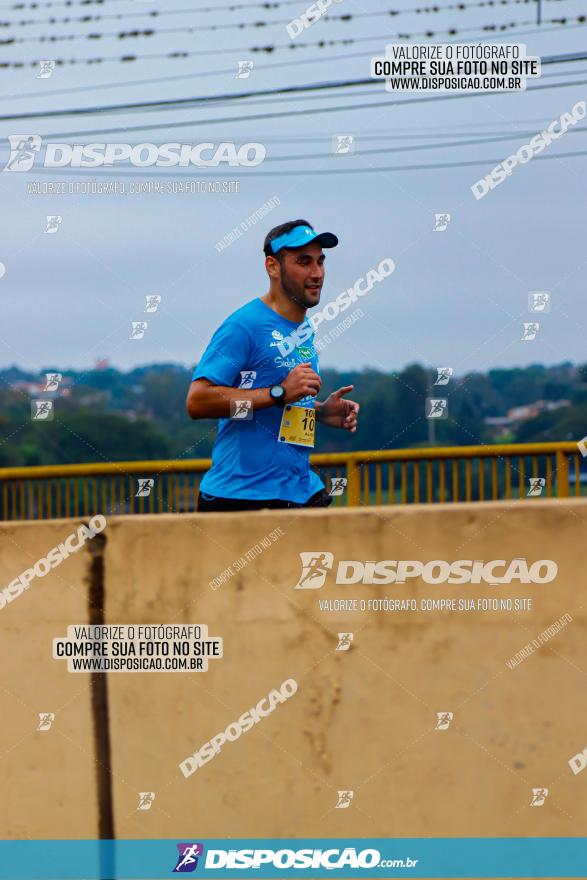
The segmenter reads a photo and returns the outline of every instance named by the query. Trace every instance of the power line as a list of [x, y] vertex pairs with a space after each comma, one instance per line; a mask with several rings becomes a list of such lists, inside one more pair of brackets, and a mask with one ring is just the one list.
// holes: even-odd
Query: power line
[[[192, 51], [176, 51], [165, 53], [100, 57], [96, 57], [85, 59], [53, 59], [56, 66], [83, 64], [91, 65], [99, 63], [118, 62], [132, 62], [144, 60], [175, 59], [184, 59], [193, 57], [216, 56], [223, 51], [223, 47], [215, 47], [211, 49]], [[241, 47], [232, 49], [233, 54], [246, 52], [270, 54], [275, 51], [286, 49], [324, 48], [328, 46], [343, 45], [348, 45], [358, 42], [380, 40], [380, 36], [367, 38], [348, 38], [333, 40], [323, 40], [311, 42], [280, 45], [255, 46]], [[0, 68], [10, 68], [37, 67], [44, 58], [28, 61], [6, 62], [0, 60]]]
[[[438, 126], [430, 126], [396, 127], [392, 130], [385, 130], [381, 129], [371, 130], [367, 129], [361, 130], [360, 143], [375, 141], [419, 140], [434, 138], [459, 138], [476, 137], [487, 138], [491, 135], [496, 135], [495, 131], [477, 131], [468, 129], [474, 129], [500, 126], [516, 126], [515, 132], [510, 128], [504, 132], [502, 128], [497, 133], [506, 135], [513, 132], [517, 135], [536, 134], [536, 127], [541, 129], [551, 121], [547, 118], [502, 120], [489, 122], [477, 122], [454, 124], [453, 128], [461, 128], [466, 130], [461, 132], [452, 130], [448, 132], [438, 131]], [[299, 145], [309, 143], [332, 143], [332, 132], [312, 136], [306, 135], [282, 135], [264, 134], [255, 132], [255, 137], [264, 144], [290, 144]], [[523, 133], [521, 126], [535, 125], [532, 132]], [[167, 142], [153, 139], [149, 142], [158, 147]], [[229, 139], [230, 135], [218, 135], [217, 140], [221, 141]], [[569, 133], [577, 129], [569, 129]], [[439, 148], [445, 144], [439, 143]], [[587, 73], [586, 69], [580, 73]]]
[[[54, 36], [12, 37], [0, 39], [0, 45], [13, 45], [27, 43], [54, 43], [67, 41], [88, 40], [95, 41], [103, 39], [131, 39], [181, 33], [191, 34], [202, 31], [212, 31], [251, 28], [261, 28], [289, 24], [289, 19], [277, 19], [272, 21], [240, 22], [220, 24], [188, 26], [184, 25], [166, 28], [150, 28], [118, 31], [112, 32], [93, 32], [82, 34], [69, 34]], [[349, 22], [367, 17], [396, 15], [388, 11], [367, 12], [367, 13], [331, 15], [325, 16], [325, 20], [332, 22]], [[530, 25], [533, 21], [509, 23], [508, 28]], [[566, 23], [567, 18], [551, 19], [545, 23]], [[530, 0], [500, 0], [500, 3], [525, 2]], [[426, 35], [430, 32], [423, 32], [415, 34], [408, 34], [409, 37]], [[460, 33], [459, 29], [453, 28], [445, 33]], [[491, 0], [486, 0], [482, 5], [493, 5]], [[0, 22], [0, 27], [7, 26], [8, 23]], [[485, 28], [497, 27], [499, 25], [489, 25]], [[480, 28], [471, 28], [465, 30], [477, 30]], [[38, 22], [43, 24], [47, 22]]]
[[[416, 171], [483, 166], [495, 167], [503, 161], [503, 156], [496, 158], [492, 158], [440, 163], [428, 163], [415, 165], [351, 168], [343, 158], [340, 162], [341, 168], [325, 169], [284, 169], [277, 171], [259, 172], [246, 168], [246, 177], [280, 176], [327, 176], [339, 174], [385, 173], [389, 172]], [[91, 169], [93, 175], [102, 176], [117, 176], [121, 178], [145, 177], [150, 179], [154, 177], [169, 177], [170, 172], [124, 172], [105, 169], [97, 174], [97, 169]], [[195, 173], [203, 173], [207, 177], [214, 179], [219, 177], [223, 179], [243, 173], [242, 168], [233, 172], [223, 171], [217, 173], [207, 169], [198, 168], [191, 172], [173, 172], [173, 178], [193, 178]], [[587, 157], [587, 151], [581, 150], [564, 153], [535, 156], [532, 161], [536, 162], [581, 157]], [[82, 169], [60, 169], [60, 173], [66, 176], [78, 176], [86, 174]], [[40, 167], [34, 171], [39, 174], [55, 174], [55, 169]]]
[[[507, 141], [518, 141], [523, 138], [531, 138], [538, 133], [534, 130], [502, 133], [495, 135], [478, 137], [455, 141], [418, 144], [409, 144], [398, 146], [356, 150], [353, 156], [352, 160], [348, 157], [342, 161], [353, 161], [364, 156], [433, 150], [439, 150], [482, 145]], [[332, 158], [334, 154], [330, 151], [328, 152], [308, 153], [291, 155], [271, 156], [264, 159], [264, 164], [278, 162], [316, 160]], [[580, 134], [587, 133], [587, 126], [569, 128], [566, 134]], [[340, 157], [335, 161], [341, 161]]]
[[[215, 76], [223, 76], [227, 74], [235, 74], [235, 66], [229, 68], [219, 69], [212, 71], [199, 71], [187, 74], [181, 74], [137, 80], [73, 87], [68, 88], [34, 92], [20, 93], [0, 96], [0, 100], [23, 99], [33, 97], [43, 97], [81, 92], [86, 92], [92, 90], [102, 90], [111, 88], [130, 87], [137, 85], [151, 85], [157, 83]], [[255, 67], [255, 71], [263, 71], [292, 66], [307, 65], [307, 58], [289, 61], [278, 62], [271, 64], [263, 64]], [[313, 58], [312, 63], [339, 61], [351, 58], [368, 58], [364, 51], [352, 53], [347, 53], [331, 56]]]
[[[114, 62], [132, 62], [140, 60], [170, 59], [219, 54], [220, 48], [192, 52], [177, 51], [161, 53], [115, 56], [105, 56], [83, 59], [52, 59], [57, 66], [82, 64], [90, 64]], [[514, 22], [502, 24], [491, 24], [470, 28], [451, 28], [445, 31], [430, 31], [407, 33], [400, 33], [389, 35], [388, 39], [401, 40], [408, 40], [415, 37], [431, 38], [445, 35], [452, 36], [462, 33], [479, 32], [495, 34], [515, 28], [535, 24], [531, 21], [526, 22]], [[322, 48], [334, 45], [347, 45], [378, 40], [381, 41], [382, 35], [358, 38], [346, 38], [335, 40], [322, 40], [312, 43], [269, 44], [263, 47], [249, 47], [230, 50], [236, 52], [268, 53], [285, 49], [298, 49], [312, 47]], [[545, 22], [565, 27], [584, 26], [587, 21], [587, 16], [581, 15], [573, 18], [550, 19]], [[0, 62], [0, 68], [21, 68], [26, 66], [37, 67], [43, 59], [36, 59], [31, 61]], [[538, 33], [543, 33], [548, 29], [542, 28]]]
[[[80, 6], [101, 5], [111, 2], [120, 2], [120, 0], [80, 0], [76, 3], [71, 0], [61, 0], [61, 2], [31, 3], [27, 4], [21, 3], [0, 6], [0, 9], [17, 10], [29, 8], [47, 8], [65, 6]], [[275, 0], [275, 2], [238, 3], [225, 6], [220, 6], [200, 7], [195, 9], [196, 12], [208, 12], [220, 10], [230, 10], [252, 8], [277, 8], [283, 5], [293, 5], [300, 0]]]
[[[510, 95], [515, 93], [499, 91], [486, 91], [443, 95], [400, 100], [391, 100], [332, 107], [306, 108], [302, 110], [288, 110], [263, 114], [252, 114], [228, 117], [222, 117], [197, 121], [193, 120], [155, 124], [63, 132], [44, 133], [43, 137], [50, 139], [62, 139], [70, 137], [124, 133], [126, 134], [137, 131], [168, 130], [181, 127], [206, 126], [221, 123], [238, 122], [289, 117], [306, 116], [318, 113], [347, 112], [355, 110], [366, 110], [374, 108], [409, 105], [443, 101], [468, 99], [481, 96], [487, 97], [491, 95]], [[587, 79], [567, 82], [538, 85], [526, 88], [526, 93], [537, 91], [586, 85]]]
[[[420, 133], [416, 131], [398, 135], [395, 130], [392, 132], [368, 135], [362, 132], [355, 140], [363, 144], [382, 141], [387, 143], [397, 141], [410, 141], [437, 138], [459, 138], [463, 139], [453, 144], [442, 141], [432, 145], [438, 148], [467, 145], [464, 139], [474, 137], [481, 138], [478, 143], [492, 142], [508, 139], [510, 134], [517, 136], [530, 136], [537, 133], [537, 128], [542, 129], [548, 124], [548, 120], [541, 120], [531, 132], [524, 132], [519, 127], [514, 130], [510, 129], [502, 132], [487, 131], [437, 132]], [[332, 134], [325, 134], [313, 136], [279, 136], [263, 135], [255, 133], [255, 137], [265, 145], [269, 144], [293, 146], [300, 146], [312, 143], [331, 145], [332, 141]], [[153, 140], [149, 142], [158, 147], [162, 145], [168, 141]], [[9, 151], [9, 147], [0, 144], [0, 152]], [[291, 158], [311, 158], [310, 154], [303, 154]], [[566, 133], [571, 133], [581, 129], [572, 128]], [[364, 151], [360, 150], [355, 155], [363, 155]], [[218, 136], [217, 141], [228, 139]], [[318, 155], [324, 158], [326, 154], [322, 152]], [[520, 122], [516, 120], [515, 125], [519, 126]]]
[[[0, 41], [3, 45], [31, 42], [57, 42], [83, 39], [98, 40], [104, 38], [112, 38], [125, 39], [160, 34], [193, 33], [203, 31], [216, 31], [251, 28], [263, 28], [278, 25], [287, 25], [290, 19], [277, 19], [272, 21], [238, 22], [223, 24], [199, 25], [188, 26], [184, 25], [166, 28], [149, 28], [142, 30], [135, 29], [130, 31], [108, 32], [80, 34], [70, 34], [59, 36], [44, 36], [9, 38]], [[350, 14], [325, 16], [328, 20], [350, 21], [357, 16]], [[387, 14], [383, 12], [376, 13], [361, 13], [360, 17]], [[51, 24], [58, 23], [49, 21], [35, 22], [31, 21], [27, 24]], [[0, 27], [7, 27], [10, 23], [0, 22]]]
[[[246, 107], [271, 105], [277, 103], [282, 104], [284, 99], [280, 96], [263, 98], [247, 98]], [[543, 74], [540, 79], [545, 80], [568, 76], [576, 76], [587, 74], [587, 69], [562, 72], [553, 72], [549, 74]], [[302, 101], [306, 102], [320, 100], [324, 97], [321, 93], [311, 94], [291, 95], [286, 98], [290, 103]], [[372, 88], [364, 91], [353, 91], [353, 97], [375, 97], [378, 93], [377, 88], [377, 84], [375, 81]], [[344, 91], [339, 94], [329, 93], [329, 98], [335, 100], [346, 99], [346, 94]], [[221, 103], [223, 107], [227, 106], [231, 108], [235, 106], [235, 99], [230, 99]], [[154, 108], [154, 112], [165, 111], [172, 108]], [[141, 111], [127, 111], [136, 113]]]
[[[98, 91], [112, 88], [131, 87], [138, 85], [150, 85], [165, 82], [214, 76], [223, 76], [227, 74], [234, 74], [234, 66], [230, 68], [219, 69], [212, 71], [199, 71], [187, 74], [180, 74], [120, 82], [96, 84], [58, 89], [4, 95], [0, 95], [0, 100], [9, 100], [51, 96], [98, 90]], [[264, 64], [254, 69], [258, 71], [272, 70], [277, 68], [304, 65], [308, 64], [306, 59], [278, 62], [272, 64]], [[331, 61], [346, 60], [350, 58], [370, 58], [363, 51], [313, 59], [313, 63]], [[552, 56], [553, 60], [542, 58], [542, 64], [555, 63], [578, 60], [584, 60], [585, 56], [581, 53], [569, 53], [563, 56]]]
[[[537, 131], [511, 133], [489, 137], [475, 138], [467, 140], [443, 143], [415, 144], [409, 144], [404, 146], [376, 148], [357, 151], [353, 154], [359, 157], [369, 155], [377, 155], [381, 154], [443, 149], [486, 144], [491, 143], [516, 140], [533, 137]], [[309, 159], [322, 159], [327, 158], [322, 152], [321, 153], [307, 154], [269, 157], [264, 160], [264, 164], [268, 162], [297, 161]], [[587, 133], [587, 126], [579, 128], [569, 128], [566, 133]]]
[[[344, 89], [367, 85], [378, 86], [380, 82], [370, 77], [351, 80], [342, 80], [302, 85], [285, 86], [269, 89], [261, 89], [213, 95], [137, 102], [127, 102], [118, 104], [102, 105], [80, 108], [71, 108], [0, 115], [0, 121], [11, 121], [27, 119], [65, 117], [63, 116], [97, 115], [115, 113], [126, 111], [170, 110], [185, 107], [191, 107], [229, 101], [242, 100], [265, 96], [289, 96], [301, 93], [322, 92], [338, 89]], [[565, 55], [545, 57], [542, 62], [545, 66], [567, 60], [571, 61], [587, 60], [587, 52], [582, 53], [572, 53], [568, 59]]]
[[[453, 130], [449, 132], [437, 131], [443, 126], [409, 126], [395, 127], [391, 130], [381, 129], [362, 129], [360, 137], [361, 143], [366, 142], [383, 140], [388, 141], [412, 139], [468, 137], [473, 136], [481, 136], [495, 133], [492, 128], [507, 126], [516, 126], [516, 131], [520, 131], [520, 126], [534, 125], [541, 129], [551, 121], [548, 117], [510, 120], [506, 119], [501, 119], [497, 121], [480, 121], [465, 123], [451, 123], [453, 129], [464, 129], [460, 132]], [[264, 144], [272, 143], [277, 144], [332, 143], [332, 132], [319, 133], [314, 136], [293, 134], [287, 135], [264, 134], [256, 132], [255, 137]], [[153, 139], [149, 142], [159, 147], [168, 141], [160, 141]], [[217, 135], [217, 140], [222, 141], [229, 139], [230, 135]], [[476, 131], [470, 129], [483, 129], [490, 129], [485, 131]], [[587, 70], [579, 72], [587, 73]]]
[[218, 95], [149, 101], [97, 106], [82, 108], [71, 108], [47, 111], [38, 111], [26, 113], [0, 115], [0, 121], [87, 115], [97, 115], [113, 113], [119, 113], [123, 111], [179, 109], [181, 107], [191, 107], [219, 102], [239, 100], [268, 95], [290, 95], [301, 93], [318, 91], [322, 92], [339, 88], [348, 88], [365, 85], [378, 85], [377, 81], [369, 77], [357, 80], [320, 83], [298, 86], [292, 86], [250, 91], [239, 93], [229, 93]]
[[[157, 34], [184, 33], [192, 33], [202, 31], [211, 31], [232, 29], [259, 28], [276, 25], [286, 25], [290, 22], [287, 18], [272, 21], [236, 22], [225, 24], [199, 25], [186, 27], [185, 25], [169, 28], [149, 28], [141, 30], [96, 33], [92, 32], [84, 34], [70, 34], [58, 36], [13, 37], [4, 38], [0, 40], [0, 45], [12, 45], [32, 42], [51, 43], [84, 39], [95, 40], [113, 38], [124, 39], [144, 37], [151, 37]], [[391, 14], [387, 12], [370, 12], [368, 13], [332, 15], [324, 16], [325, 20], [350, 22], [356, 18], [368, 17]], [[525, 26], [533, 23], [531, 20], [517, 23], [509, 23], [507, 27]], [[9, 22], [0, 22], [0, 26], [8, 26]], [[409, 34], [406, 36], [420, 36], [425, 34], [419, 33], [417, 34]], [[31, 22], [31, 24], [44, 24], [49, 22]], [[511, 0], [504, 0], [504, 2], [511, 2]], [[477, 30], [480, 28], [472, 28], [471, 30]], [[458, 33], [458, 29], [451, 29]]]
[[[148, 10], [131, 13], [121, 13], [90, 15], [75, 17], [67, 16], [63, 18], [35, 19], [16, 21], [0, 21], [0, 27], [14, 26], [23, 27], [44, 24], [52, 25], [76, 22], [85, 23], [95, 21], [128, 19], [133, 18], [158, 18], [171, 15], [186, 15], [205, 12], [232, 11], [241, 8], [280, 8], [281, 6], [299, 4], [299, 0], [282, 0], [282, 2], [250, 4], [250, 6], [238, 5], [167, 10]], [[536, 0], [479, 0], [479, 2], [464, 2], [415, 8], [390, 9], [367, 13], [357, 13], [353, 17], [364, 17], [376, 15], [429, 14], [455, 10], [464, 12], [468, 9], [509, 5], [526, 5], [539, 2]], [[255, 25], [257, 23], [237, 22], [230, 27]], [[289, 20], [281, 21], [273, 20], [268, 24], [281, 23], [288, 23]], [[550, 2], [566, 2], [566, 0], [550, 0]], [[268, 22], [260, 22], [262, 26]]]
[[[282, 104], [284, 99], [280, 96], [275, 96], [264, 98], [247, 98], [246, 107], [271, 105], [277, 103]], [[306, 102], [320, 100], [324, 97], [321, 93], [311, 94], [291, 95], [286, 98], [290, 103], [302, 101]], [[553, 72], [549, 74], [543, 74], [540, 80], [544, 80], [567, 76], [576, 76], [587, 74], [587, 69], [562, 72]], [[353, 91], [353, 97], [374, 97], [378, 94], [377, 87], [377, 83], [373, 82], [373, 88], [362, 91]], [[344, 91], [339, 94], [329, 93], [329, 98], [335, 100], [346, 99], [346, 94]], [[221, 103], [223, 107], [228, 106], [232, 108], [235, 104], [235, 99], [230, 99]], [[165, 111], [172, 108], [154, 108], [154, 112]], [[136, 113], [141, 111], [127, 111]]]

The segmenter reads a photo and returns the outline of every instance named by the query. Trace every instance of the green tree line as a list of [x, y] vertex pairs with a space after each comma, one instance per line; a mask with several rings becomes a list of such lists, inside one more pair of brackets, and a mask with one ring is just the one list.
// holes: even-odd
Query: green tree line
[[[185, 401], [193, 369], [173, 364], [154, 364], [124, 372], [112, 368], [82, 372], [50, 366], [35, 374], [14, 367], [0, 371], [0, 467], [85, 462], [209, 457], [216, 433], [215, 420], [191, 421], [186, 413]], [[350, 397], [362, 405], [356, 434], [318, 426], [316, 452], [403, 448], [433, 445], [473, 445], [496, 442], [496, 434], [486, 422], [487, 417], [505, 416], [509, 409], [542, 400], [568, 400], [570, 405], [517, 422], [498, 442], [578, 440], [587, 434], [587, 367], [565, 363], [554, 366], [533, 365], [525, 368], [496, 369], [452, 377], [447, 387], [433, 386], [437, 370], [412, 363], [399, 372], [323, 370], [321, 398], [341, 385], [355, 385]], [[435, 421], [433, 439], [429, 421], [424, 414], [426, 397], [447, 397], [449, 418]], [[31, 399], [35, 397], [54, 399], [53, 421], [34, 421], [31, 416]], [[57, 392], [34, 394], [25, 383], [45, 383], [45, 372], [60, 372], [64, 378]]]

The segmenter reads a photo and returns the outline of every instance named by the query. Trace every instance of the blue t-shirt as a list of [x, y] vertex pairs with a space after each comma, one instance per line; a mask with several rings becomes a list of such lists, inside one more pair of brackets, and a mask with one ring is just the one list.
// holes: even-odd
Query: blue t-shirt
[[[212, 451], [212, 467], [204, 476], [200, 485], [201, 491], [219, 497], [258, 500], [278, 499], [303, 503], [325, 486], [309, 465], [310, 447], [279, 442], [278, 437], [283, 410], [275, 405], [252, 412], [253, 419], [220, 419], [217, 438]], [[192, 380], [204, 378], [216, 385], [228, 387], [265, 388], [281, 383], [298, 363], [310, 362], [315, 372], [319, 373], [318, 357], [315, 350], [313, 333], [287, 356], [280, 355], [278, 343], [300, 327], [299, 323], [286, 320], [260, 299], [256, 298], [230, 315], [216, 331], [193, 373]], [[299, 405], [314, 407], [314, 398], [310, 397], [299, 401]], [[243, 382], [242, 372], [250, 373]], [[256, 374], [251, 382], [250, 370]]]

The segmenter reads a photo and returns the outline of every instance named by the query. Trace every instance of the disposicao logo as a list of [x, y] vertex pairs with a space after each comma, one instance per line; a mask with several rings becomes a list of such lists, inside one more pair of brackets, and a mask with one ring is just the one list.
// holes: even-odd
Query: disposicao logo
[[198, 859], [203, 855], [204, 847], [202, 843], [178, 843], [176, 845], [179, 853], [176, 866], [172, 871], [177, 873], [193, 872], [196, 868], [198, 864]]
[[[458, 560], [451, 562], [440, 560], [425, 562], [417, 560], [390, 560], [374, 561], [340, 560], [336, 570], [336, 584], [341, 585], [363, 584], [368, 585], [404, 584], [408, 578], [420, 578], [427, 584], [447, 583], [452, 585], [488, 583], [493, 585], [510, 583], [515, 580], [524, 583], [548, 583], [554, 580], [558, 572], [558, 565], [552, 560], [541, 559], [529, 564], [525, 558], [515, 558], [510, 561], [504, 560]], [[328, 571], [333, 569], [334, 557], [331, 552], [300, 552], [302, 570], [295, 589], [319, 589], [324, 585]]]
[[[277, 850], [273, 849], [209, 849], [206, 856], [205, 869], [221, 869], [230, 870], [249, 869], [258, 870], [265, 865], [274, 869], [306, 869], [339, 870], [347, 868], [356, 869], [370, 869], [380, 866], [381, 860], [380, 851], [373, 849], [356, 850], [353, 846], [344, 848], [319, 849], [295, 849], [285, 848]], [[414, 866], [418, 860], [409, 860]]]
[[[128, 162], [135, 167], [186, 167], [190, 165], [201, 167], [217, 167], [222, 164], [233, 166], [256, 166], [263, 162], [266, 156], [265, 145], [255, 142], [245, 143], [239, 147], [233, 142], [189, 144], [169, 143], [158, 145], [150, 143], [132, 144], [108, 143], [74, 144], [47, 142], [42, 165], [51, 168], [70, 167], [81, 168], [110, 167], [118, 163]], [[42, 145], [42, 137], [37, 134], [29, 135], [8, 135], [11, 153], [3, 171], [25, 172], [31, 170]]]

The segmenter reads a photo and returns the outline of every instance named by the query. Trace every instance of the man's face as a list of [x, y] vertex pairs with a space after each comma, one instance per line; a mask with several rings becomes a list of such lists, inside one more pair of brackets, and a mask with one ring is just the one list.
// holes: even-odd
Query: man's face
[[288, 298], [305, 308], [311, 308], [317, 305], [320, 300], [321, 289], [324, 281], [325, 271], [324, 264], [325, 258], [321, 246], [313, 242], [306, 246], [293, 250], [286, 249], [280, 265], [280, 279], [281, 285]]

